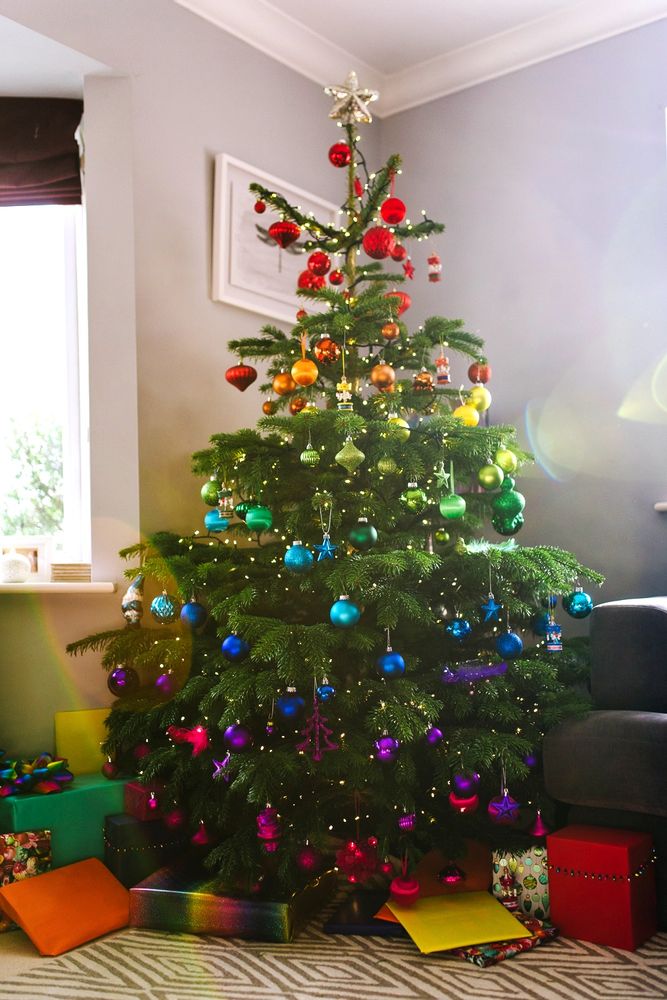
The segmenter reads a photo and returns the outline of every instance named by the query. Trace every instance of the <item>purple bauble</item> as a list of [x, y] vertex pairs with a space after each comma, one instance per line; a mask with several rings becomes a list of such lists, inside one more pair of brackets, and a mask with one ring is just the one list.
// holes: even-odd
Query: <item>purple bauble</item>
[[488, 814], [495, 823], [503, 825], [511, 825], [519, 819], [520, 804], [509, 795], [507, 789], [504, 789], [503, 794], [490, 800], [487, 809]]
[[375, 755], [376, 759], [383, 762], [390, 762], [396, 760], [400, 745], [400, 741], [392, 737], [385, 733], [382, 737], [375, 741], [376, 754]]
[[531, 751], [524, 755], [522, 759], [525, 765], [531, 768], [536, 766], [538, 762], [538, 757], [536, 751]]
[[458, 773], [453, 776], [452, 783], [458, 795], [468, 797], [476, 794], [480, 780], [480, 775], [476, 772], [470, 772], [466, 773]]
[[226, 748], [232, 752], [244, 752], [252, 748], [254, 741], [252, 733], [244, 726], [237, 723], [227, 727], [224, 732], [224, 743]]
[[169, 672], [166, 672], [159, 675], [155, 682], [155, 688], [160, 698], [165, 700], [171, 698], [175, 692], [176, 689], [173, 675]]
[[138, 690], [140, 685], [139, 676], [133, 668], [118, 665], [108, 676], [107, 684], [110, 691], [114, 696], [119, 697], [131, 694]]
[[426, 734], [426, 739], [429, 744], [434, 746], [440, 743], [444, 737], [442, 730], [436, 726], [431, 726], [428, 730]]

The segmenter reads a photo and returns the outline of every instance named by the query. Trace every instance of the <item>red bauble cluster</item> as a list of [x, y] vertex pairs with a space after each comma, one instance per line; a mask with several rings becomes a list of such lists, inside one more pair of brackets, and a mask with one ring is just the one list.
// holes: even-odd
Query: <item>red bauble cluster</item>
[[348, 166], [351, 161], [352, 154], [350, 146], [347, 143], [339, 142], [332, 145], [327, 153], [330, 161], [335, 167], [340, 168]]
[[302, 289], [319, 290], [325, 285], [325, 277], [313, 273], [309, 270], [305, 270], [299, 275], [298, 282], [298, 288]]
[[344, 273], [338, 269], [333, 271], [329, 275], [329, 280], [331, 284], [337, 286], [342, 284], [344, 280]]
[[229, 367], [225, 373], [226, 380], [232, 385], [241, 391], [245, 391], [257, 378], [257, 371], [251, 366], [243, 364], [240, 364]]
[[328, 255], [322, 251], [314, 251], [309, 257], [307, 263], [308, 270], [317, 276], [322, 276], [327, 274], [331, 266], [331, 261]]
[[346, 875], [349, 882], [354, 883], [362, 883], [366, 881], [376, 872], [378, 867], [377, 846], [378, 842], [376, 837], [369, 837], [364, 844], [349, 840], [336, 854], [336, 866]]
[[269, 234], [283, 250], [297, 240], [301, 233], [300, 227], [291, 221], [286, 220], [283, 220], [272, 223], [268, 230]]
[[401, 223], [406, 215], [406, 207], [402, 200], [396, 197], [390, 197], [383, 202], [380, 209], [380, 213], [384, 221], [389, 225], [397, 225]]
[[395, 247], [395, 237], [388, 229], [378, 226], [367, 230], [362, 240], [362, 246], [367, 255], [374, 259], [384, 259], [390, 255]]

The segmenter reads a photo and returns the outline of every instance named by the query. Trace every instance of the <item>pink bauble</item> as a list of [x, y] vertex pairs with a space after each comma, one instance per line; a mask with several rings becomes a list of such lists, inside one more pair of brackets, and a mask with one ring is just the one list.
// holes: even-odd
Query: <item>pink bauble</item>
[[476, 794], [469, 797], [462, 797], [454, 792], [450, 792], [449, 797], [449, 802], [453, 809], [462, 814], [471, 813], [477, 810], [479, 803], [479, 798]]
[[163, 814], [163, 822], [169, 829], [174, 830], [181, 828], [185, 823], [187, 818], [185, 812], [179, 808], [175, 808]]
[[297, 867], [303, 872], [307, 874], [313, 874], [321, 870], [323, 862], [323, 857], [320, 851], [311, 845], [306, 844], [297, 852], [296, 859]]
[[397, 876], [392, 881], [390, 885], [390, 892], [392, 900], [403, 905], [411, 905], [418, 899], [420, 892], [420, 885], [417, 880], [408, 876]]

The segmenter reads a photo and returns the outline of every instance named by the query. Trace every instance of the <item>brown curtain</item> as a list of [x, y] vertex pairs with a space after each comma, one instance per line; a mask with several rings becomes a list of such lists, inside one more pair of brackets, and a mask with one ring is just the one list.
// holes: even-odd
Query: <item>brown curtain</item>
[[74, 135], [82, 117], [83, 105], [82, 100], [41, 98], [18, 98], [0, 97], [0, 206], [13, 206], [51, 204], [69, 205], [81, 203], [81, 185], [78, 146]]

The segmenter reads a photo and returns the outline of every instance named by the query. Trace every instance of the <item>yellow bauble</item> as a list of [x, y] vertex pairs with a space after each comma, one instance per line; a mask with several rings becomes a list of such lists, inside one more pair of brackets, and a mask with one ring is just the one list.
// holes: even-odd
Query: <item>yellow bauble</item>
[[494, 463], [500, 467], [504, 473], [511, 475], [516, 471], [518, 464], [517, 456], [509, 449], [505, 448], [501, 448], [496, 451], [494, 458]]
[[303, 358], [295, 362], [291, 369], [291, 373], [292, 377], [297, 384], [304, 387], [312, 385], [317, 380], [319, 373], [317, 366], [312, 360]]
[[319, 412], [319, 408], [312, 402], [311, 403], [307, 403], [305, 407], [300, 411], [304, 414], [311, 414]]
[[402, 441], [407, 441], [410, 436], [410, 428], [408, 422], [403, 418], [397, 416], [393, 416], [388, 418], [387, 422], [391, 430], [392, 435]]
[[489, 409], [492, 399], [491, 394], [485, 386], [481, 385], [475, 385], [470, 391], [468, 397], [468, 402], [474, 406], [479, 412], [483, 412]]
[[466, 403], [455, 408], [453, 412], [454, 417], [466, 426], [471, 427], [476, 427], [479, 422], [479, 412], [473, 405]]

